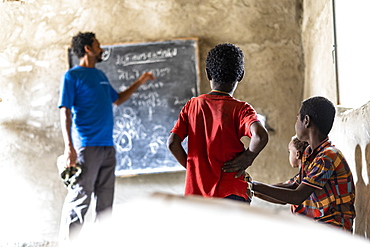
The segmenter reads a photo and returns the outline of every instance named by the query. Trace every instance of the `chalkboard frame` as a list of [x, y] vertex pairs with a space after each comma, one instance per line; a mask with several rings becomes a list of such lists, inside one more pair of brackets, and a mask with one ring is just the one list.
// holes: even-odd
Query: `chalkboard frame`
[[[112, 44], [102, 44], [101, 46], [105, 51], [103, 55], [103, 60], [107, 61], [107, 50], [114, 49], [118, 47], [148, 47], [164, 46], [168, 48], [171, 54], [171, 46], [175, 50], [176, 45], [184, 45], [183, 49], [189, 49], [191, 58], [185, 61], [191, 62], [191, 76], [194, 80], [190, 82], [192, 86], [191, 93], [187, 93], [188, 98], [180, 100], [181, 104], [175, 111], [172, 109], [169, 117], [171, 123], [151, 131], [151, 134], [157, 132], [157, 140], [149, 144], [152, 145], [151, 150], [161, 150], [161, 156], [166, 156], [162, 165], [156, 166], [157, 161], [152, 164], [146, 164], [144, 167], [140, 165], [131, 165], [128, 170], [128, 166], [123, 167], [119, 165], [122, 160], [122, 149], [120, 143], [122, 137], [117, 137], [117, 126], [123, 126], [122, 122], [118, 123], [117, 116], [132, 114], [132, 109], [128, 114], [127, 109], [130, 108], [125, 106], [126, 102], [119, 106], [113, 108], [115, 116], [114, 137], [115, 146], [117, 154], [117, 167], [115, 172], [117, 177], [125, 177], [146, 174], [162, 173], [184, 171], [184, 169], [175, 159], [170, 153], [166, 146], [166, 143], [170, 130], [173, 126], [183, 105], [191, 98], [199, 95], [200, 74], [199, 65], [199, 53], [198, 38], [190, 37], [192, 38], [183, 38], [157, 41], [143, 42], [116, 43]], [[101, 67], [99, 62], [96, 67], [106, 73], [107, 76], [112, 85], [118, 92], [124, 90], [125, 86], [118, 88], [116, 79], [112, 79], [114, 73], [107, 72]], [[78, 60], [74, 54], [72, 54], [71, 49], [67, 47], [67, 65], [69, 69], [78, 64]], [[181, 92], [182, 88], [172, 89], [171, 95]], [[130, 131], [122, 131], [119, 128], [120, 134], [125, 133], [125, 139]], [[167, 69], [172, 70], [171, 66], [180, 62], [176, 60], [176, 62], [172, 62]], [[140, 87], [139, 90], [132, 95], [137, 98], [140, 93]], [[183, 143], [184, 148], [187, 149], [187, 139]], [[182, 53], [177, 49], [174, 57]], [[129, 84], [133, 82], [138, 77], [134, 75], [134, 79]], [[178, 78], [182, 83], [185, 78]], [[135, 122], [142, 126], [140, 120]], [[188, 85], [188, 81], [185, 81], [184, 86]], [[124, 140], [124, 145], [127, 145], [128, 142]], [[116, 59], [116, 65], [120, 62]], [[158, 72], [156, 76], [161, 76]], [[141, 134], [135, 133], [136, 136]], [[180, 57], [178, 59], [184, 59]], [[184, 61], [180, 61], [184, 64]], [[163, 68], [164, 73], [166, 73]], [[149, 83], [148, 81], [145, 85]], [[131, 100], [130, 98], [127, 102]]]

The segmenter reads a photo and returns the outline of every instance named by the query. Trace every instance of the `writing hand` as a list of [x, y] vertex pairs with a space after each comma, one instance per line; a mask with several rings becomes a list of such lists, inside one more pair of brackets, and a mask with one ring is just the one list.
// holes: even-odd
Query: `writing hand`
[[146, 72], [142, 74], [138, 79], [139, 83], [140, 81], [140, 85], [141, 85], [147, 82], [147, 80], [153, 80], [155, 79], [154, 75], [150, 72]]

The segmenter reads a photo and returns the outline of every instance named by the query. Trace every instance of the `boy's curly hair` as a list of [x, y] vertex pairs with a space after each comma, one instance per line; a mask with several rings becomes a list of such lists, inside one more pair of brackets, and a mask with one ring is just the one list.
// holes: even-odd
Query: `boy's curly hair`
[[312, 121], [322, 134], [328, 135], [332, 128], [336, 112], [335, 107], [331, 101], [324, 97], [318, 96], [314, 96], [303, 101], [301, 106], [300, 113], [300, 118], [301, 122], [307, 114]]
[[95, 38], [95, 33], [91, 32], [84, 32], [86, 33], [79, 32], [77, 35], [72, 38], [71, 48], [73, 53], [79, 58], [83, 57], [85, 54], [85, 45], [87, 45], [92, 46], [93, 40], [94, 42], [93, 38]]
[[294, 136], [293, 138], [292, 136], [292, 142], [294, 146], [297, 150], [298, 151], [299, 151], [301, 155], [302, 157], [302, 155], [309, 144], [307, 144], [309, 143], [305, 141], [301, 141], [296, 137], [298, 136]]
[[224, 43], [216, 46], [210, 50], [206, 59], [206, 69], [209, 76], [216, 82], [221, 84], [228, 83], [232, 83], [241, 80], [244, 73], [244, 55], [240, 48], [232, 44], [228, 43]]

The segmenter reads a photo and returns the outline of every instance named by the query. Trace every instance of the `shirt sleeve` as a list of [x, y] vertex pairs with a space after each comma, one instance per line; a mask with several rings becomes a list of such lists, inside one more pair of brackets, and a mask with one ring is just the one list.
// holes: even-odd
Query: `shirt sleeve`
[[187, 109], [190, 101], [188, 101], [184, 107], [182, 109], [179, 114], [178, 119], [175, 124], [175, 125], [171, 131], [171, 133], [174, 133], [179, 136], [181, 140], [184, 140], [188, 135], [188, 120]]
[[293, 177], [285, 182], [283, 183], [286, 184], [299, 184], [299, 179], [300, 175], [299, 173], [297, 174]]
[[104, 80], [108, 82], [110, 87], [109, 90], [110, 90], [109, 92], [112, 104], [113, 103], [118, 99], [118, 94], [114, 88], [112, 86], [108, 78], [104, 72], [98, 69], [99, 70], [97, 70], [102, 78], [104, 78]]
[[59, 93], [58, 108], [65, 107], [69, 108], [70, 110], [72, 106], [73, 106], [75, 94], [75, 84], [69, 72], [68, 70], [62, 77], [60, 81]]
[[240, 132], [240, 137], [244, 136], [248, 136], [250, 139], [252, 135], [251, 136], [250, 126], [255, 122], [259, 121], [258, 118], [256, 111], [254, 110], [252, 106], [246, 103], [245, 106], [241, 112], [240, 117], [241, 119], [239, 128]]
[[110, 94], [112, 103], [116, 101], [118, 98], [118, 94], [112, 86], [110, 84]]

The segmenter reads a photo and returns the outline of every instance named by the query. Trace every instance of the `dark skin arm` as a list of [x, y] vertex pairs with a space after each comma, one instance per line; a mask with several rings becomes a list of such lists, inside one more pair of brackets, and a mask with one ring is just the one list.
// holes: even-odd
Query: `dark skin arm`
[[280, 201], [265, 195], [257, 192], [253, 192], [255, 193], [253, 195], [258, 198], [271, 203], [277, 204], [286, 205], [287, 203]]
[[254, 122], [250, 128], [252, 136], [248, 149], [243, 152], [235, 158], [233, 160], [225, 162], [225, 163], [222, 169], [225, 172], [238, 172], [235, 176], [237, 178], [244, 174], [245, 169], [252, 165], [254, 160], [266, 145], [268, 141], [268, 134], [266, 130], [260, 122]]
[[61, 107], [60, 110], [60, 117], [61, 127], [63, 138], [65, 145], [65, 149], [64, 153], [66, 160], [66, 167], [71, 167], [75, 166], [77, 159], [77, 154], [72, 142], [71, 132], [72, 118], [71, 110], [70, 109], [65, 107]]
[[[288, 204], [287, 203], [273, 198], [258, 192], [254, 191], [254, 196], [255, 196], [261, 199], [272, 203], [286, 205], [284, 204]], [[280, 183], [278, 184], [273, 185], [277, 187], [278, 187], [294, 189], [297, 188], [298, 185], [296, 184], [288, 184]]]
[[291, 204], [295, 205], [299, 205], [300, 204], [308, 198], [315, 190], [315, 188], [302, 183], [296, 188], [295, 189], [278, 187], [277, 186], [269, 185], [255, 181], [252, 182], [253, 185], [252, 189], [256, 192], [261, 193], [267, 196], [280, 201]]
[[118, 99], [112, 104], [118, 105], [122, 104], [124, 102], [129, 99], [134, 92], [143, 84], [147, 82], [147, 80], [153, 80], [155, 79], [152, 73], [148, 72], [145, 72], [133, 83], [125, 90], [119, 93], [118, 94]]
[[173, 155], [180, 164], [185, 168], [186, 168], [187, 160], [187, 154], [183, 148], [181, 144], [181, 140], [179, 136], [177, 134], [171, 133], [168, 139], [167, 144], [168, 148]]

